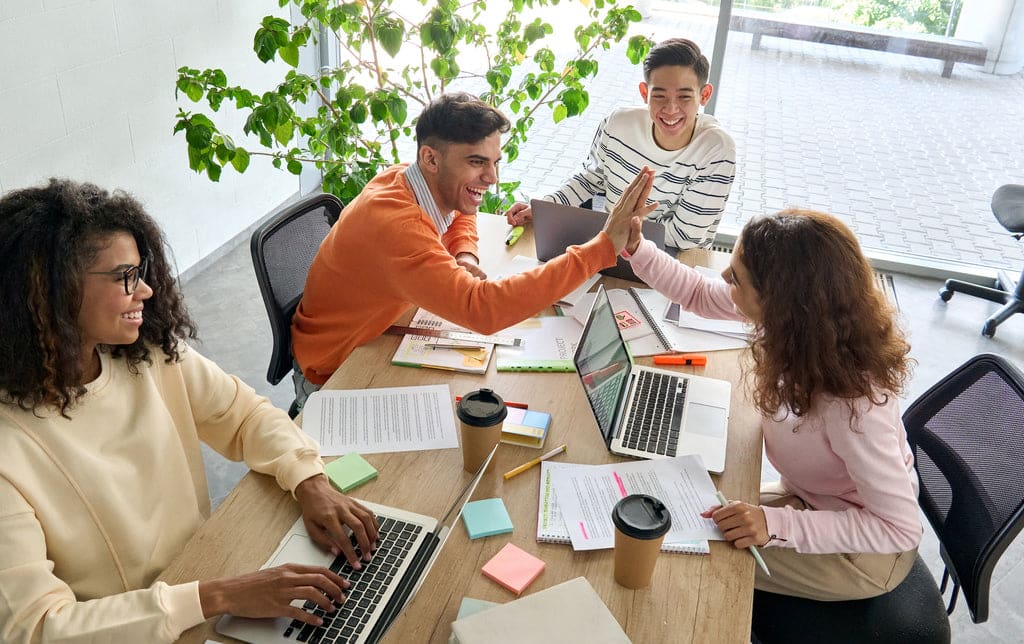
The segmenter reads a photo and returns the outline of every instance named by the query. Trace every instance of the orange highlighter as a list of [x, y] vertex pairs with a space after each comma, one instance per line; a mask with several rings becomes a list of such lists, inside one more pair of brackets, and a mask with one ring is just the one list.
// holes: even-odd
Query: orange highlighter
[[664, 355], [656, 355], [653, 359], [655, 365], [660, 365], [704, 366], [707, 362], [707, 356], [700, 354], [666, 354]]

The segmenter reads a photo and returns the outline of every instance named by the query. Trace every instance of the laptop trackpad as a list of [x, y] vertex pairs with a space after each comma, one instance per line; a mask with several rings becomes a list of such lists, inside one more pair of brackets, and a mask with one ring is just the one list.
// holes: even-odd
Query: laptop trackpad
[[726, 434], [727, 414], [724, 408], [698, 403], [691, 401], [689, 406], [685, 423], [685, 433], [697, 434], [714, 438], [721, 438]]

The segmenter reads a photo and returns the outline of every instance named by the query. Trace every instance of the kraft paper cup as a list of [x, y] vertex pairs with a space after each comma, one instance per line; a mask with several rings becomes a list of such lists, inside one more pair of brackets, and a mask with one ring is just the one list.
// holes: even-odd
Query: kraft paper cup
[[671, 527], [671, 519], [668, 509], [657, 499], [648, 495], [639, 494], [625, 497], [616, 504], [612, 512], [612, 519], [615, 526], [614, 573], [615, 582], [627, 588], [636, 589], [650, 585], [654, 569], [665, 535]]
[[504, 420], [507, 415], [507, 409], [502, 397], [486, 387], [463, 396], [457, 406], [457, 415], [460, 421], [460, 431], [464, 470], [475, 474], [499, 441]]

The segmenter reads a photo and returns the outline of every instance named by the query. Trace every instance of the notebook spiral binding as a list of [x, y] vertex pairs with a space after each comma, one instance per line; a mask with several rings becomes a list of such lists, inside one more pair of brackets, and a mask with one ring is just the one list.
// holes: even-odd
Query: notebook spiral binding
[[662, 330], [660, 323], [654, 318], [654, 314], [647, 309], [635, 288], [631, 287], [628, 290], [637, 303], [641, 312], [661, 343], [666, 352], [672, 351], [672, 344]]

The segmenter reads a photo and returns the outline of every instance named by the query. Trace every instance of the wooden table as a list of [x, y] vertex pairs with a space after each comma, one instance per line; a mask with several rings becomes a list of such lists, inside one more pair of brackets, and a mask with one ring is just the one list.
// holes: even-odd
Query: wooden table
[[[540, 454], [537, 450], [503, 444], [473, 498], [502, 497], [516, 527], [512, 534], [470, 541], [464, 530], [456, 527], [421, 590], [384, 638], [390, 642], [446, 642], [463, 596], [505, 603], [516, 597], [480, 574], [480, 567], [509, 541], [544, 560], [548, 567], [526, 592], [531, 593], [581, 575], [587, 578], [634, 642], [749, 642], [754, 563], [749, 553], [721, 542], [712, 542], [710, 555], [661, 555], [650, 588], [633, 591], [616, 585], [612, 575], [612, 551], [573, 552], [570, 546], [535, 542], [539, 467], [505, 482], [500, 474]], [[607, 452], [575, 373], [496, 373], [493, 362], [486, 376], [390, 366], [390, 361], [400, 338], [383, 336], [357, 349], [327, 383], [328, 388], [349, 389], [448, 383], [454, 397], [486, 385], [510, 400], [529, 402], [532, 408], [551, 412], [553, 419], [546, 446], [568, 443], [568, 453], [560, 461], [597, 464], [626, 461]], [[258, 568], [272, 553], [282, 535], [299, 516], [298, 506], [271, 478], [249, 472], [160, 579], [170, 583], [242, 573]], [[460, 450], [448, 450], [366, 455], [381, 476], [358, 489], [356, 497], [439, 517], [471, 476], [463, 471]], [[679, 370], [734, 382], [726, 469], [715, 481], [728, 497], [756, 501], [759, 487], [761, 442], [758, 420], [739, 386], [739, 351], [712, 353], [705, 368], [683, 368]], [[505, 228], [492, 217], [481, 216], [481, 249], [532, 254], [532, 238], [528, 234], [510, 250], [501, 243]], [[229, 641], [213, 631], [213, 619], [185, 633], [180, 642]], [[702, 252], [684, 259], [707, 264], [725, 264], [727, 256]], [[609, 286], [624, 285], [616, 280], [606, 280]]]

